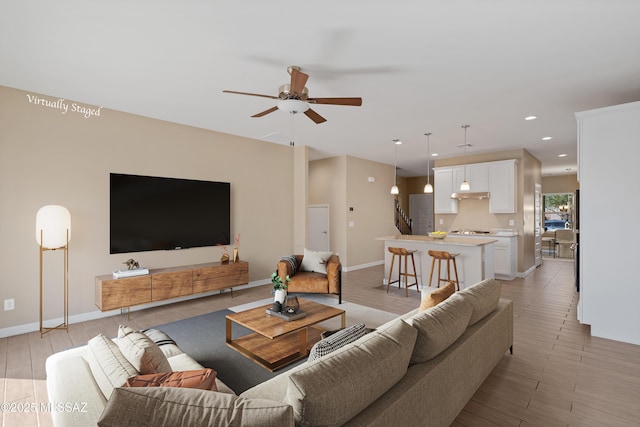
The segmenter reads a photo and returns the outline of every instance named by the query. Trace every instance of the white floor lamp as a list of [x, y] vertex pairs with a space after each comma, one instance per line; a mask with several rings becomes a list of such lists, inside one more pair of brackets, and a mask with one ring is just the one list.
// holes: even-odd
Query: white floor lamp
[[[36, 239], [40, 249], [39, 253], [40, 267], [40, 326], [41, 338], [45, 334], [53, 330], [60, 329], [68, 331], [68, 248], [71, 235], [70, 213], [65, 207], [58, 205], [48, 205], [39, 209], [36, 216]], [[43, 252], [54, 250], [60, 250], [64, 252], [64, 280], [63, 284], [64, 292], [64, 309], [63, 322], [57, 326], [51, 327], [45, 327], [43, 324]]]

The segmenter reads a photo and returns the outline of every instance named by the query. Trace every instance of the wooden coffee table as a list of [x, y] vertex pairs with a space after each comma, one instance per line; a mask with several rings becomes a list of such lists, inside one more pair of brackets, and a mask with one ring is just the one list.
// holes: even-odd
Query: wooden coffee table
[[[309, 350], [320, 338], [321, 328], [313, 326], [319, 323], [341, 315], [341, 325], [344, 329], [346, 322], [346, 314], [344, 310], [325, 305], [301, 298], [299, 298], [300, 310], [307, 312], [307, 316], [301, 319], [290, 321], [266, 314], [266, 309], [272, 305], [267, 305], [232, 314], [226, 315], [226, 341], [227, 345], [272, 372], [307, 356]], [[254, 332], [247, 335], [232, 339], [232, 323], [246, 327]]]

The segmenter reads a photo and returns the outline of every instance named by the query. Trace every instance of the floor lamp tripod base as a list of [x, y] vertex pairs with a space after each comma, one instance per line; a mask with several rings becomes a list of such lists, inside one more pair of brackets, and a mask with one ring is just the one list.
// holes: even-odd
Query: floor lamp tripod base
[[[65, 246], [57, 248], [45, 248], [40, 243], [40, 322], [39, 321], [41, 338], [46, 334], [54, 330], [65, 330], [68, 332], [68, 269], [68, 230], [67, 232], [67, 240]], [[63, 251], [64, 255], [64, 277], [63, 286], [64, 292], [63, 301], [63, 322], [56, 326], [50, 327], [44, 325], [43, 315], [44, 307], [44, 302], [43, 297], [44, 293], [43, 280], [43, 254], [48, 251]], [[40, 241], [42, 242], [42, 237]]]

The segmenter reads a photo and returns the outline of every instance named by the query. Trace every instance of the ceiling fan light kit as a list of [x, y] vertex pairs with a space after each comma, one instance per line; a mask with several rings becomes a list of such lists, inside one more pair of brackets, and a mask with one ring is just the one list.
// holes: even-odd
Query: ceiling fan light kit
[[300, 100], [294, 99], [286, 99], [281, 101], [277, 103], [277, 108], [281, 110], [291, 114], [302, 113], [306, 112], [311, 107], [305, 102]]

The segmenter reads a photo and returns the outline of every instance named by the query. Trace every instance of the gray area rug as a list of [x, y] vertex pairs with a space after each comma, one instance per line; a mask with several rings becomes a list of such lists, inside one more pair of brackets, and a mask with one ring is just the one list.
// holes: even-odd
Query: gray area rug
[[[165, 332], [174, 339], [179, 347], [205, 367], [214, 369], [217, 373], [217, 377], [238, 394], [283, 372], [306, 361], [302, 360], [272, 373], [268, 371], [226, 345], [226, 327], [225, 316], [235, 311], [250, 308], [245, 305], [232, 308], [235, 310], [222, 310], [178, 321], [160, 325], [153, 327]], [[364, 323], [369, 327], [374, 328], [398, 316], [394, 314], [354, 304], [344, 302], [339, 306], [347, 312], [347, 324]], [[233, 338], [250, 333], [248, 329], [233, 323]], [[339, 320], [333, 319], [321, 325], [327, 329], [340, 327]], [[262, 305], [262, 300], [250, 305]]]

